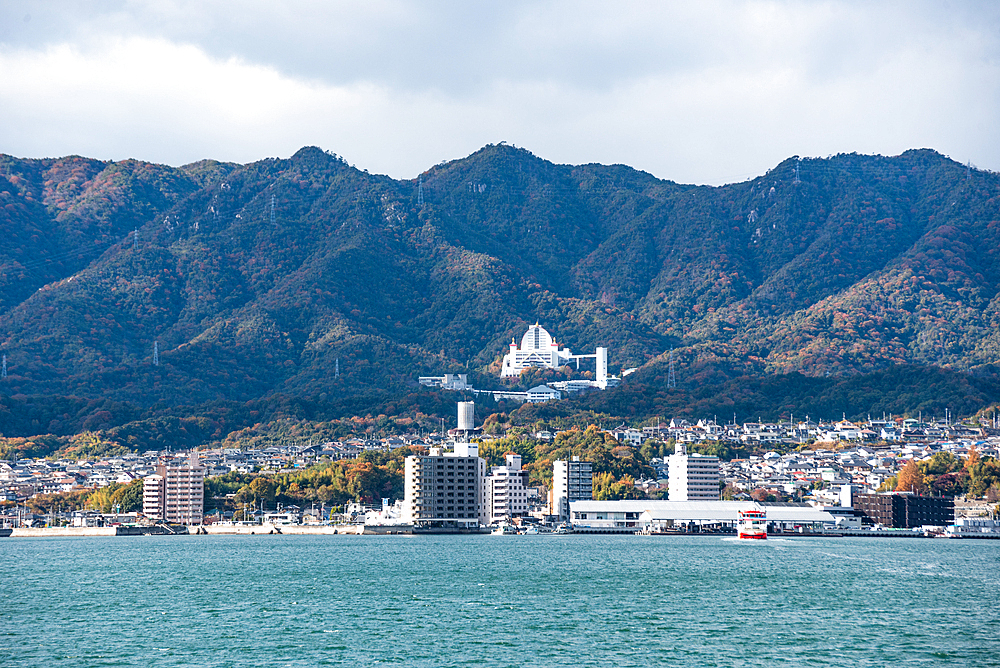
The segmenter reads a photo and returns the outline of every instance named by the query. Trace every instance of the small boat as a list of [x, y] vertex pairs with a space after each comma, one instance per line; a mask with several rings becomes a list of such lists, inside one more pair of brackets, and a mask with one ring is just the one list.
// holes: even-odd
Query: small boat
[[517, 527], [508, 523], [504, 522], [499, 524], [491, 531], [491, 535], [517, 535]]
[[571, 532], [567, 524], [563, 523], [558, 526], [554, 529], [552, 533], [557, 534], [567, 534]]
[[540, 533], [538, 528], [535, 526], [529, 526], [524, 530], [524, 534], [527, 535], [536, 535]]
[[753, 509], [751, 510], [742, 510], [738, 511], [737, 537], [740, 539], [751, 539], [762, 540], [767, 538], [767, 525], [766, 512], [761, 509]]

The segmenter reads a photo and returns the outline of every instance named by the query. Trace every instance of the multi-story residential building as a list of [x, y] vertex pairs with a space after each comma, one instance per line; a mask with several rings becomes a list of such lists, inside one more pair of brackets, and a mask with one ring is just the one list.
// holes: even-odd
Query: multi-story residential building
[[478, 446], [470, 443], [456, 443], [452, 453], [443, 453], [441, 447], [431, 447], [429, 455], [413, 455], [405, 458], [404, 475], [404, 520], [416, 529], [451, 529], [462, 530], [475, 529], [490, 522], [484, 496], [486, 469], [485, 461], [478, 456]]
[[186, 525], [200, 524], [203, 518], [205, 469], [199, 461], [197, 453], [192, 452], [189, 459], [171, 462], [162, 458], [158, 463], [154, 474], [144, 478], [143, 489], [143, 512], [146, 517]]
[[578, 456], [573, 456], [572, 461], [558, 460], [554, 462], [553, 483], [552, 497], [553, 495], [552, 512], [563, 520], [569, 520], [569, 502], [579, 500], [589, 500], [593, 499], [592, 463], [581, 461]]
[[528, 471], [522, 470], [521, 456], [509, 451], [505, 456], [505, 465], [491, 468], [490, 474], [486, 479], [485, 492], [486, 504], [489, 514], [489, 523], [493, 524], [502, 521], [527, 515], [529, 503], [528, 494]]
[[909, 493], [895, 492], [886, 494], [861, 494], [853, 496], [853, 506], [861, 515], [863, 523], [869, 525], [880, 524], [886, 527], [899, 528], [914, 528], [927, 525], [938, 526], [947, 526], [954, 522], [954, 498], [916, 496]]
[[684, 444], [676, 443], [675, 454], [668, 457], [668, 485], [670, 501], [688, 501], [719, 500], [719, 457], [696, 454], [687, 455]]

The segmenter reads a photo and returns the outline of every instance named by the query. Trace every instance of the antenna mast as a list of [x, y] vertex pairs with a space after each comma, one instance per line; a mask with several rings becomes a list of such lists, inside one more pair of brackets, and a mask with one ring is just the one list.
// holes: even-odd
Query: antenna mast
[[676, 389], [676, 383], [674, 363], [674, 351], [672, 348], [669, 354], [669, 364], [667, 385], [668, 389]]

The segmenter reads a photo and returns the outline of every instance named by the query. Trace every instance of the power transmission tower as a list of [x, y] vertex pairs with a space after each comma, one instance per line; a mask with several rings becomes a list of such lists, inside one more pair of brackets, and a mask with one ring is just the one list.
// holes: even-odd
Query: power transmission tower
[[672, 348], [669, 354], [669, 359], [668, 376], [667, 385], [668, 389], [672, 389], [676, 388], [676, 383], [674, 361], [674, 352]]
[[8, 378], [7, 363], [7, 358], [6, 354], [3, 354], [2, 359], [2, 374], [0, 377], [4, 378]]
[[800, 176], [800, 168], [801, 158], [798, 158], [795, 168], [795, 176], [793, 180], [793, 185], [797, 185], [801, 183]]
[[336, 358], [335, 363], [335, 378], [339, 378], [339, 358]]
[[270, 204], [270, 222], [273, 227], [275, 224], [275, 197], [272, 193]]
[[159, 362], [158, 342], [154, 342], [154, 351], [153, 362], [154, 366], [158, 366]]
[[423, 194], [422, 177], [418, 177], [418, 207], [422, 207], [424, 203]]
[[134, 230], [133, 239], [133, 249], [137, 251], [138, 249], [138, 233], [137, 226]]

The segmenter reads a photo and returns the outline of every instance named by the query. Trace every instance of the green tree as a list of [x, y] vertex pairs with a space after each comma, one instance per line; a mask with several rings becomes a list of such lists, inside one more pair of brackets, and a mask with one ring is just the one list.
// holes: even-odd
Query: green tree
[[264, 508], [272, 508], [275, 500], [276, 485], [271, 479], [262, 476], [256, 478], [239, 490], [234, 498], [235, 502], [242, 505], [246, 504], [257, 509], [263, 505]]

